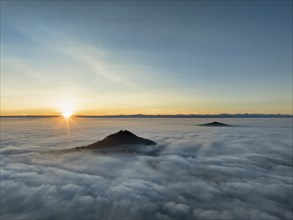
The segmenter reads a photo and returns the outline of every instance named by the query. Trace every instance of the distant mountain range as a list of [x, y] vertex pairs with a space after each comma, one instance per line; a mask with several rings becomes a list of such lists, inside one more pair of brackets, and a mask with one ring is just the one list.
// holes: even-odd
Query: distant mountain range
[[[73, 117], [95, 118], [284, 118], [293, 117], [293, 115], [285, 114], [252, 114], [245, 113], [241, 114], [191, 114], [185, 114], [165, 115], [150, 115], [142, 114], [122, 115], [77, 115]], [[51, 116], [45, 115], [24, 115], [20, 116], [0, 116], [1, 117], [61, 117], [58, 115], [49, 115]]]

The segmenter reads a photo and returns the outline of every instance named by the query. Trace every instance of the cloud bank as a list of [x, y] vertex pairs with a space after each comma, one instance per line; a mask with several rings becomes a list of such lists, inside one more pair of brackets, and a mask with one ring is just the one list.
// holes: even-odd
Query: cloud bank
[[[4, 128], [1, 137], [1, 219], [148, 219], [158, 219], [162, 220], [179, 219], [242, 219], [263, 220], [292, 219], [292, 135], [292, 127], [280, 123], [271, 128], [259, 126], [226, 128], [201, 128], [193, 126], [191, 122], [182, 120], [163, 120], [156, 125], [148, 120], [116, 120], [99, 119], [94, 122], [86, 118], [73, 133], [74, 143], [80, 147], [86, 141], [91, 142], [104, 136], [110, 130], [126, 124], [133, 132], [135, 128], [139, 135], [155, 140], [159, 145], [153, 147], [159, 149], [158, 155], [152, 156], [142, 154], [77, 152], [65, 154], [49, 154], [44, 152], [49, 149], [67, 148], [65, 135], [51, 128], [42, 119], [17, 123], [19, 127], [12, 132], [16, 125], [7, 120], [3, 122]], [[104, 129], [98, 129], [97, 123], [103, 121]], [[25, 129], [29, 123], [32, 129]]]

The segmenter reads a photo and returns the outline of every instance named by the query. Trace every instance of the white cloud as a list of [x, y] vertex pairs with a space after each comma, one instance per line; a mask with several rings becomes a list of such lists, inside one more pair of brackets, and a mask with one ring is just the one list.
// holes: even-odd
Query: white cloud
[[[75, 72], [77, 71], [71, 68], [78, 66], [82, 72], [78, 73], [82, 75], [86, 72], [92, 73], [95, 76], [101, 80], [108, 80], [111, 82], [121, 84], [128, 86], [134, 86], [124, 69], [129, 69], [129, 63], [128, 65], [120, 66], [120, 71], [116, 67], [116, 72], [112, 69], [120, 64], [107, 61], [111, 56], [113, 60], [114, 55], [105, 49], [98, 46], [99, 45], [94, 45], [89, 42], [85, 43], [85, 36], [75, 36], [70, 34], [63, 30], [52, 29], [51, 27], [42, 25], [36, 26], [24, 26], [15, 25], [14, 28], [17, 32], [23, 34], [35, 43], [33, 47], [28, 49], [33, 56], [22, 57], [20, 61], [15, 62], [15, 64], [20, 64], [24, 67], [23, 71], [38, 78], [44, 75], [49, 76], [55, 72], [60, 73], [61, 75], [67, 72]], [[33, 70], [24, 62], [33, 62], [37, 66], [36, 61], [41, 63], [47, 66], [39, 67], [38, 71]], [[55, 60], [57, 56], [63, 63], [54, 62], [53, 67], [50, 65], [51, 59]], [[48, 68], [51, 71], [48, 73]], [[18, 56], [16, 53], [14, 56]]]
[[[48, 124], [42, 124], [40, 120], [30, 125], [33, 127], [25, 134], [31, 136], [21, 141], [17, 140], [24, 132], [25, 126], [17, 131], [14, 136], [10, 135], [14, 127], [5, 122], [2, 138], [3, 142], [1, 149], [1, 218], [6, 219], [141, 219], [261, 219], [292, 219], [292, 198], [288, 195], [292, 193], [292, 150], [290, 144], [291, 128], [266, 129], [262, 127], [203, 128], [191, 126], [193, 122], [187, 122], [179, 128], [163, 121], [157, 127], [145, 121], [139, 126], [129, 120], [128, 127], [139, 135], [152, 139], [163, 145], [156, 157], [143, 154], [134, 154], [78, 152], [65, 154], [49, 154], [44, 152], [50, 149], [66, 148], [62, 135], [52, 136], [48, 129]], [[87, 119], [81, 119], [80, 126], [73, 130], [73, 145], [84, 145], [84, 139], [100, 139], [113, 124], [111, 120], [99, 120], [105, 130], [99, 129]], [[38, 134], [42, 139], [36, 138], [34, 126], [38, 126]], [[91, 137], [94, 132], [96, 137]]]

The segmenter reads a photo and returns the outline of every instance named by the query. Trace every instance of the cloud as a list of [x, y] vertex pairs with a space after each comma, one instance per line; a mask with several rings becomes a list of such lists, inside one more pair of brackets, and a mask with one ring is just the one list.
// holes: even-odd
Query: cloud
[[[15, 136], [10, 135], [14, 127], [6, 120], [2, 137], [1, 156], [1, 219], [139, 219], [234, 219], [261, 219], [265, 220], [292, 219], [292, 198], [288, 195], [292, 195], [292, 149], [290, 144], [292, 136], [290, 127], [273, 129], [261, 127], [202, 128], [185, 125], [178, 131], [178, 126], [171, 126], [167, 123], [157, 127], [147, 122], [142, 126], [136, 129], [138, 135], [155, 140], [159, 145], [159, 150], [157, 156], [150, 156], [146, 154], [109, 153], [101, 154], [86, 152], [79, 152], [64, 154], [50, 154], [44, 153], [49, 149], [66, 148], [62, 134], [53, 137], [48, 130], [48, 124], [43, 124], [39, 121], [32, 126], [38, 126], [38, 135], [44, 139], [37, 138], [33, 127], [25, 133], [29, 136], [21, 142], [16, 140], [24, 132], [25, 126], [15, 132]], [[95, 139], [101, 139], [114, 122], [102, 120], [105, 128], [98, 131], [84, 119], [80, 119], [79, 126], [73, 130], [73, 145], [82, 146], [88, 134], [97, 132]], [[128, 125], [134, 130], [135, 125], [131, 124], [130, 120]]]
[[117, 83], [121, 83], [125, 85], [133, 87], [135, 85], [131, 83], [130, 84], [129, 80], [122, 76], [119, 76], [118, 73], [114, 73], [111, 69], [112, 66], [113, 68], [113, 64], [107, 63], [104, 61], [105, 57], [105, 51], [96, 51], [92, 49], [87, 49], [90, 47], [82, 46], [79, 47], [75, 44], [78, 42], [72, 42], [71, 46], [67, 47], [62, 47], [58, 48], [58, 51], [69, 57], [70, 57], [85, 66], [92, 72], [96, 75], [103, 78], [111, 81]]
[[[54, 29], [48, 25], [43, 25], [39, 24], [34, 26], [27, 25], [26, 27], [16, 24], [10, 28], [12, 28], [19, 34], [24, 35], [34, 43], [31, 48], [26, 48], [26, 50], [30, 52], [30, 56], [24, 57], [18, 60], [16, 59], [12, 60], [12, 64], [9, 63], [9, 67], [19, 70], [20, 68], [13, 66], [13, 64], [20, 64], [24, 72], [43, 81], [42, 74], [49, 75], [55, 72], [62, 72], [61, 77], [64, 72], [69, 72], [73, 73], [79, 71], [79, 74], [83, 74], [87, 72], [91, 73], [94, 78], [133, 87], [134, 85], [128, 75], [127, 70], [135, 64], [126, 64], [120, 65], [116, 62], [111, 62], [109, 58], [110, 56], [111, 60], [118, 55], [96, 44], [86, 41], [87, 37], [81, 34], [80, 36], [70, 34], [67, 30]], [[30, 66], [39, 66], [34, 63], [37, 59], [42, 65], [37, 70]], [[50, 62], [55, 61], [56, 57], [63, 62], [55, 62], [54, 65], [50, 65]], [[120, 61], [124, 60], [120, 56]], [[20, 55], [15, 54], [16, 58]], [[49, 69], [49, 73], [45, 72]]]

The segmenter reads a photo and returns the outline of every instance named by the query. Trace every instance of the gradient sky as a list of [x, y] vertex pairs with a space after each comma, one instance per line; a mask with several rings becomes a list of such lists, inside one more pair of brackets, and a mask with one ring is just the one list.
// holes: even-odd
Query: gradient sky
[[1, 115], [43, 114], [58, 114], [65, 108], [73, 108], [76, 114], [93, 114], [97, 115], [120, 114], [171, 114], [262, 113], [283, 113], [292, 114], [292, 1], [281, 1], [179, 1], [148, 1], [113, 1], [109, 2], [95, 1], [1, 1]]

